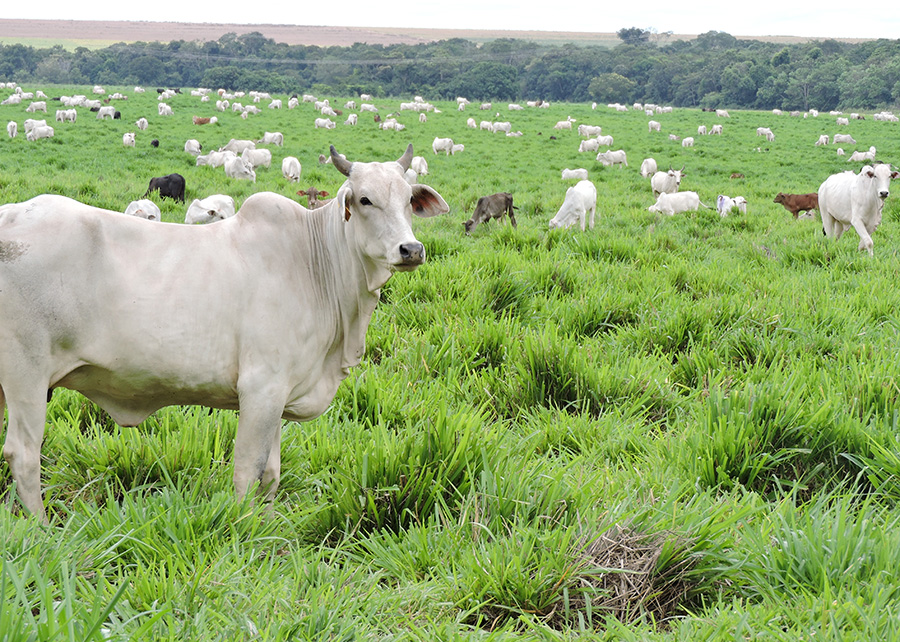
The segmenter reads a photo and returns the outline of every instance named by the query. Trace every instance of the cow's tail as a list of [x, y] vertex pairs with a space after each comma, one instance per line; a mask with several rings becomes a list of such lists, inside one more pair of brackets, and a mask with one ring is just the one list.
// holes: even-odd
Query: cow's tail
[[708, 209], [712, 210], [716, 209], [715, 207], [711, 207], [705, 204], [701, 201], [699, 201], [700, 205], [705, 208]]

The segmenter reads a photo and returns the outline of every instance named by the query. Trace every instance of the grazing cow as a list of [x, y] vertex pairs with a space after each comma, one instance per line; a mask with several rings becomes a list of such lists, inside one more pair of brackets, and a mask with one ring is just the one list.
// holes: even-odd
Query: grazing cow
[[732, 210], [736, 209], [742, 213], [746, 213], [747, 205], [746, 199], [742, 196], [737, 196], [732, 198], [725, 195], [718, 195], [716, 208], [721, 217], [726, 217]]
[[336, 122], [328, 118], [316, 118], [314, 121], [314, 128], [334, 129], [336, 126]]
[[658, 167], [655, 159], [651, 158], [643, 159], [640, 169], [640, 175], [645, 178], [650, 177], [658, 171]]
[[658, 171], [651, 177], [651, 187], [654, 197], [664, 193], [678, 193], [681, 181], [686, 172], [684, 166], [679, 170], [675, 170], [670, 167], [666, 172]]
[[54, 136], [54, 131], [53, 127], [46, 125], [39, 125], [26, 132], [26, 139], [29, 141], [33, 141], [44, 138], [50, 138]]
[[441, 152], [445, 152], [445, 155], [450, 155], [453, 146], [453, 142], [451, 138], [445, 138], [435, 137], [433, 141], [432, 148], [435, 155]]
[[34, 112], [41, 111], [47, 113], [46, 101], [36, 101], [31, 103], [25, 110], [27, 112]]
[[251, 163], [240, 156], [235, 156], [226, 160], [224, 164], [224, 170], [227, 177], [239, 180], [249, 180], [255, 183], [256, 179], [256, 174]]
[[487, 223], [490, 219], [495, 218], [502, 222], [504, 216], [508, 214], [511, 224], [515, 228], [517, 224], [514, 214], [513, 198], [511, 194], [506, 192], [501, 192], [479, 198], [476, 204], [475, 210], [471, 218], [464, 222], [465, 233], [469, 235], [473, 229], [481, 223]]
[[852, 136], [848, 134], [834, 134], [832, 138], [833, 143], [836, 144], [840, 143], [845, 144], [856, 144], [856, 140]]
[[890, 195], [890, 180], [900, 177], [900, 173], [892, 170], [889, 164], [879, 164], [872, 166], [864, 166], [857, 174], [851, 171], [844, 172], [830, 176], [820, 186], [818, 192], [819, 211], [821, 216], [825, 236], [838, 240], [844, 232], [852, 226], [857, 232], [860, 238], [858, 249], [867, 251], [869, 255], [873, 255], [873, 242], [871, 236], [880, 224], [885, 201]]
[[282, 173], [284, 178], [291, 182], [295, 182], [299, 181], [302, 169], [299, 161], [300, 160], [293, 156], [286, 156], [282, 162]]
[[707, 135], [707, 127], [704, 125], [699, 125], [698, 128], [698, 132], [697, 130], [698, 135]]
[[161, 221], [161, 213], [160, 209], [153, 201], [144, 198], [130, 202], [123, 214], [140, 218], [152, 221]]
[[770, 142], [774, 141], [775, 137], [773, 133], [770, 128], [764, 127], [758, 127], [756, 131], [756, 136], [765, 136], [766, 140]]
[[213, 151], [205, 155], [199, 155], [196, 159], [196, 166], [201, 166], [205, 165], [216, 168], [221, 167], [230, 159], [236, 156], [235, 152], [227, 151]]
[[841, 148], [837, 148], [836, 153], [837, 156], [844, 156], [845, 154], [844, 150]]
[[601, 145], [599, 138], [590, 138], [592, 139], [582, 140], [580, 143], [578, 149], [579, 153], [588, 152], [598, 152]]
[[651, 120], [648, 122], [649, 132], [657, 131], [657, 132], [661, 131], [661, 124], [655, 120]]
[[123, 135], [122, 140], [123, 146], [127, 146], [134, 147], [135, 145], [135, 132], [128, 132]]
[[268, 168], [271, 166], [272, 154], [269, 149], [245, 149], [240, 156], [248, 163], [249, 163], [254, 170], [259, 167], [264, 167]]
[[588, 170], [583, 168], [579, 168], [575, 169], [564, 168], [561, 173], [561, 178], [564, 180], [588, 180]]
[[169, 116], [173, 115], [173, 110], [168, 104], [164, 103], [158, 103], [158, 116]]
[[848, 126], [849, 124], [849, 119], [845, 117], [838, 117], [836, 120], [836, 124], [840, 126]]
[[[433, 216], [450, 211], [442, 197], [428, 186], [408, 186], [401, 177], [412, 156], [411, 146], [398, 162], [380, 163], [333, 163], [347, 178], [331, 205], [312, 212], [282, 196], [269, 192], [251, 195], [236, 216], [209, 226], [149, 225], [59, 196], [46, 195], [0, 208], [0, 246], [5, 249], [0, 268], [0, 409], [8, 405], [9, 419], [3, 452], [23, 506], [46, 524], [40, 484], [40, 447], [45, 429], [48, 391], [59, 386], [79, 391], [107, 411], [120, 425], [135, 426], [164, 405], [196, 404], [240, 411], [234, 447], [234, 488], [240, 499], [256, 484], [262, 501], [273, 502], [279, 484], [282, 419], [307, 422], [327, 410], [342, 380], [362, 359], [366, 332], [382, 288], [395, 272], [414, 270], [425, 261], [425, 249], [412, 233], [411, 216]], [[160, 323], [160, 319], [185, 319], [190, 323]], [[52, 273], [53, 280], [34, 277]], [[287, 292], [292, 304], [283, 306]]]
[[142, 117], [137, 120], [135, 124], [136, 124], [137, 128], [143, 131], [147, 129], [149, 125], [148, 121], [146, 118]]
[[694, 138], [692, 137], [685, 137], [682, 141], [681, 145], [685, 148], [689, 147], [693, 147], [694, 143]]
[[329, 203], [331, 199], [327, 199], [319, 200], [319, 197], [329, 197], [329, 192], [316, 190], [318, 189], [312, 186], [304, 190], [297, 191], [297, 194], [301, 196], [307, 196], [308, 202], [308, 210], [317, 209]]
[[188, 139], [185, 143], [184, 147], [184, 151], [196, 157], [199, 156], [202, 150], [202, 144], [198, 140], [194, 139]]
[[219, 151], [230, 151], [235, 153], [236, 155], [240, 155], [246, 148], [255, 149], [256, 145], [254, 141], [245, 139], [230, 139], [227, 144], [219, 149]]
[[554, 125], [553, 129], [558, 130], [572, 130], [572, 125], [573, 121], [570, 116], [567, 120], [563, 121], [559, 121]]
[[428, 175], [428, 166], [427, 162], [425, 158], [421, 156], [414, 156], [411, 162], [410, 167], [412, 169], [419, 175]]
[[284, 135], [280, 132], [264, 132], [263, 138], [255, 142], [262, 144], [272, 144], [276, 146], [283, 146], [284, 140]]
[[511, 127], [513, 127], [509, 121], [499, 121], [490, 124], [490, 131], [493, 133], [503, 132], [508, 134], [512, 131]]
[[451, 155], [455, 155], [455, 154], [463, 152], [465, 148], [464, 144], [454, 144], [451, 148]]
[[825, 146], [829, 144], [829, 137], [830, 136], [822, 134], [824, 135], [820, 135], [815, 144], [815, 146]]
[[598, 154], [596, 160], [604, 166], [621, 165], [628, 166], [626, 152], [623, 150], [608, 150]]
[[848, 162], [875, 162], [876, 148], [873, 146], [871, 146], [868, 151], [864, 152], [858, 151], [854, 151], [848, 159]]
[[185, 219], [185, 224], [204, 224], [223, 220], [235, 215], [235, 202], [231, 196], [220, 194], [215, 194], [202, 199], [195, 199], [187, 209]]
[[714, 124], [710, 130], [710, 135], [722, 135], [723, 130], [723, 126], [720, 124]]
[[657, 212], [669, 215], [698, 210], [701, 205], [708, 208], [708, 206], [702, 204], [697, 193], [689, 191], [674, 193], [661, 193], [657, 198], [657, 202], [648, 208], [648, 212]]
[[729, 118], [730, 116], [727, 110], [723, 109], [716, 109], [715, 112], [718, 117], [722, 117]]
[[786, 194], [779, 192], [773, 200], [774, 203], [782, 204], [785, 209], [792, 213], [794, 219], [797, 219], [800, 212], [806, 212], [819, 209], [818, 197], [818, 193], [794, 194]]
[[580, 124], [577, 129], [579, 135], [585, 138], [593, 138], [598, 136], [602, 134], [602, 126], [596, 126]]
[[165, 176], [151, 178], [148, 188], [142, 198], [147, 198], [151, 191], [158, 191], [161, 198], [169, 198], [184, 203], [185, 199], [185, 180], [183, 176], [177, 173], [173, 173]]
[[468, 118], [466, 122], [468, 128], [477, 129], [478, 127], [477, 123], [474, 118]]
[[596, 210], [597, 193], [596, 188], [592, 182], [587, 180], [582, 180], [574, 186], [567, 189], [563, 203], [559, 210], [549, 223], [549, 229], [561, 228], [566, 229], [572, 226], [578, 221], [582, 231], [585, 231], [586, 218], [589, 218], [589, 227], [593, 230]]
[[7, 125], [7, 133], [10, 138], [16, 138], [18, 131], [18, 127], [16, 121], [9, 121]]

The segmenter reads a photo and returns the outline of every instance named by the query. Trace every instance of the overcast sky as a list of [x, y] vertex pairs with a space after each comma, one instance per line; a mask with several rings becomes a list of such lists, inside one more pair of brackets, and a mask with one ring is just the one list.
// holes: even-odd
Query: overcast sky
[[696, 34], [714, 30], [737, 36], [787, 35], [829, 38], [900, 38], [900, 7], [894, 2], [854, 5], [850, 2], [795, 0], [771, 0], [711, 2], [694, 0], [621, 0], [609, 2], [594, 0], [567, 0], [557, 5], [538, 2], [464, 0], [424, 1], [386, 3], [369, 0], [344, 0], [332, 3], [308, 2], [224, 2], [212, 3], [177, 0], [154, 0], [150, 2], [75, 2], [59, 0], [44, 0], [39, 3], [5, 1], [2, 18], [32, 18], [159, 21], [252, 24], [281, 24], [374, 27], [396, 27], [468, 29], [614, 32], [627, 26], [686, 34]]

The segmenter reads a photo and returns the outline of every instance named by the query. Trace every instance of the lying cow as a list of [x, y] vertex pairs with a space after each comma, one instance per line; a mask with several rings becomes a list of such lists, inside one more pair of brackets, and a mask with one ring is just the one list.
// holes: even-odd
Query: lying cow
[[900, 173], [892, 170], [890, 165], [878, 164], [874, 166], [864, 166], [858, 174], [848, 171], [830, 176], [820, 186], [818, 192], [818, 203], [825, 236], [838, 240], [844, 232], [852, 226], [860, 236], [859, 251], [866, 250], [871, 257], [873, 253], [873, 243], [871, 235], [881, 222], [884, 204], [890, 193], [890, 180], [900, 177]]
[[157, 177], [151, 178], [148, 188], [142, 198], [147, 198], [152, 191], [158, 191], [161, 198], [170, 198], [183, 203], [185, 200], [185, 180], [183, 176], [177, 173], [173, 173], [162, 177]]
[[153, 221], [161, 221], [161, 213], [160, 209], [154, 202], [147, 199], [139, 199], [129, 203], [124, 212], [125, 215], [141, 218]]
[[[402, 178], [414, 151], [410, 145], [399, 161], [379, 163], [352, 163], [333, 158], [334, 165], [346, 178], [332, 203], [313, 212], [278, 194], [263, 192], [249, 196], [236, 216], [208, 226], [154, 225], [54, 195], [40, 195], [30, 201], [0, 206], [0, 344], [0, 419], [7, 405], [9, 418], [3, 452], [23, 506], [46, 524], [40, 481], [40, 449], [45, 429], [48, 391], [60, 386], [80, 392], [106, 410], [119, 425], [135, 426], [166, 405], [196, 405], [240, 411], [234, 446], [233, 480], [237, 497], [244, 497], [256, 483], [262, 500], [272, 502], [280, 484], [282, 420], [309, 421], [326, 411], [342, 381], [363, 356], [366, 332], [383, 287], [395, 272], [414, 270], [425, 261], [425, 249], [412, 233], [411, 216], [431, 217], [450, 210], [443, 198], [429, 186], [409, 186]], [[160, 323], [160, 319], [184, 319], [184, 323]], [[34, 278], [52, 272], [53, 279]]]
[[818, 210], [818, 193], [796, 194], [786, 194], [779, 192], [773, 200], [774, 203], [782, 204], [785, 209], [792, 213], [794, 219], [797, 219], [800, 212], [808, 212], [812, 210]]
[[597, 194], [595, 185], [590, 180], [581, 180], [574, 186], [567, 189], [563, 203], [559, 210], [549, 223], [549, 229], [561, 228], [566, 229], [574, 225], [576, 221], [580, 223], [581, 231], [585, 230], [586, 219], [589, 219], [589, 227], [593, 230], [596, 208]]
[[702, 206], [711, 209], [700, 201], [699, 195], [696, 192], [690, 191], [674, 193], [663, 193], [659, 195], [655, 204], [651, 205], [648, 209], [649, 212], [655, 212], [672, 215], [690, 211], [696, 211]]
[[235, 203], [233, 198], [229, 195], [215, 194], [202, 199], [195, 199], [191, 204], [186, 212], [185, 221], [186, 224], [205, 224], [223, 220], [235, 215]]
[[493, 218], [497, 219], [502, 222], [504, 216], [508, 214], [512, 226], [516, 228], [517, 224], [514, 214], [513, 196], [509, 193], [501, 192], [479, 198], [476, 204], [475, 210], [471, 218], [464, 222], [465, 233], [468, 235], [481, 223], [486, 223]]

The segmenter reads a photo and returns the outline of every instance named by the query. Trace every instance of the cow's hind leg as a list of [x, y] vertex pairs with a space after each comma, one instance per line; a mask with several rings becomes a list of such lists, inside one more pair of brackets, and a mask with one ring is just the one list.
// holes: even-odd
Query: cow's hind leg
[[44, 522], [48, 522], [41, 495], [40, 476], [40, 450], [45, 429], [47, 400], [46, 395], [47, 385], [33, 387], [27, 394], [8, 386], [0, 392], [0, 420], [4, 404], [8, 407], [8, 418], [3, 453], [17, 487], [19, 498], [26, 509]]

